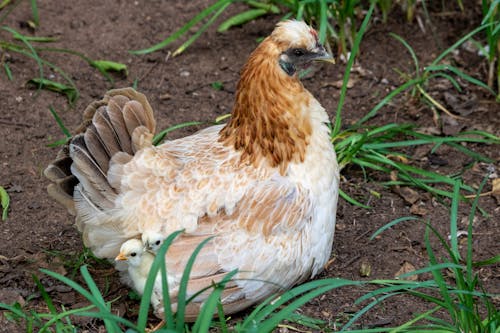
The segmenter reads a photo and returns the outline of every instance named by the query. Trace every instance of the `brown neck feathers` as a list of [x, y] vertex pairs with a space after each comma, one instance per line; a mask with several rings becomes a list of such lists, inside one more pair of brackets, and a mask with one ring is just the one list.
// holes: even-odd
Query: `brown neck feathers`
[[242, 162], [248, 162], [258, 165], [262, 159], [266, 160], [271, 167], [278, 167], [281, 174], [285, 173], [289, 162], [298, 162], [303, 161], [311, 130], [311, 126], [307, 111], [310, 96], [296, 76], [288, 76], [278, 65], [279, 49], [273, 40], [267, 38], [252, 54], [242, 70], [240, 80], [237, 87], [236, 99], [230, 122], [220, 131], [220, 140], [227, 145], [231, 145], [237, 150], [242, 152]]

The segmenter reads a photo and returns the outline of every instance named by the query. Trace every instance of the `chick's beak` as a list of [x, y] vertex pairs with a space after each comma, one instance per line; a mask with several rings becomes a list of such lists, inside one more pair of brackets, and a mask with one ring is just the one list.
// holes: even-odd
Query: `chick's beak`
[[115, 261], [126, 261], [127, 259], [125, 255], [121, 253], [119, 253], [117, 257], [116, 256]]
[[314, 56], [313, 59], [315, 61], [323, 61], [335, 64], [335, 60], [332, 55], [329, 54], [326, 50], [323, 45], [320, 45], [314, 49], [313, 52]]

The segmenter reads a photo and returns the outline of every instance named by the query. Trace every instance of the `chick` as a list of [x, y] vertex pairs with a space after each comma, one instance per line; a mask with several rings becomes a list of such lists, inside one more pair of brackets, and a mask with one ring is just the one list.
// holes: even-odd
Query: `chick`
[[155, 255], [157, 254], [159, 249], [163, 243], [165, 239], [164, 235], [160, 233], [148, 230], [147, 230], [142, 234], [141, 238], [143, 243], [146, 250]]
[[128, 272], [134, 288], [141, 296], [144, 292], [145, 284], [154, 259], [154, 255], [146, 251], [142, 241], [137, 239], [130, 239], [123, 243], [120, 249], [120, 252], [115, 259], [117, 261], [126, 261], [128, 264]]

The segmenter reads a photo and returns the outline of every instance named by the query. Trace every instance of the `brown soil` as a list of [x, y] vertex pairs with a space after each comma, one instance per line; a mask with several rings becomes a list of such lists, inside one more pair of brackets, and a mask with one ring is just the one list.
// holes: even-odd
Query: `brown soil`
[[[73, 108], [68, 106], [65, 98], [54, 93], [29, 89], [25, 83], [38, 75], [36, 62], [15, 53], [3, 54], [13, 73], [12, 82], [2, 72], [0, 80], [1, 111], [0, 118], [0, 184], [9, 192], [11, 203], [8, 220], [0, 223], [0, 302], [9, 303], [18, 302], [39, 311], [47, 310], [31, 275], [38, 276], [57, 306], [75, 308], [86, 305], [85, 300], [74, 291], [39, 272], [38, 268], [47, 268], [81, 281], [77, 269], [84, 259], [107, 300], [118, 299], [112, 307], [119, 313], [134, 319], [138, 303], [127, 296], [128, 290], [120, 284], [110, 265], [99, 263], [83, 254], [82, 244], [71, 217], [46, 194], [42, 171], [58, 150], [46, 145], [64, 136], [49, 112], [50, 105], [55, 108], [68, 128], [75, 128], [86, 105], [112, 87], [97, 71], [75, 56], [45, 52], [41, 56], [66, 70], [78, 86], [81, 95]], [[115, 77], [115, 87], [131, 86], [137, 78], [139, 89], [147, 95], [156, 112], [159, 129], [191, 120], [209, 121], [230, 112], [239, 71], [247, 56], [257, 44], [257, 39], [268, 34], [280, 17], [270, 16], [218, 35], [213, 27], [183, 55], [172, 59], [165, 50], [144, 56], [132, 56], [127, 50], [143, 48], [161, 40], [208, 5], [208, 1], [192, 1], [176, 5], [160, 1], [102, 1], [66, 2], [48, 0], [39, 2], [41, 25], [34, 33], [24, 23], [31, 18], [28, 1], [20, 4], [2, 24], [12, 27], [27, 35], [58, 37], [57, 47], [81, 51], [91, 58], [112, 60], [128, 64], [129, 77]], [[375, 240], [369, 240], [373, 232], [394, 219], [418, 212], [445, 236], [449, 235], [449, 202], [440, 203], [420, 190], [414, 208], [392, 189], [379, 185], [389, 176], [370, 172], [365, 179], [361, 170], [348, 166], [343, 172], [342, 190], [373, 208], [358, 208], [340, 199], [332, 262], [320, 277], [339, 277], [364, 280], [393, 278], [405, 262], [422, 269], [427, 263], [424, 240], [424, 224], [411, 221], [392, 227]], [[406, 24], [403, 13], [395, 9], [386, 25], [375, 19], [363, 41], [357, 69], [352, 75], [353, 85], [349, 90], [343, 112], [343, 124], [349, 124], [362, 117], [393, 88], [405, 82], [397, 72], [412, 73], [414, 68], [410, 55], [399, 42], [389, 36], [391, 31], [401, 36], [413, 46], [423, 66], [431, 61], [445, 48], [476, 27], [480, 20], [479, 8], [471, 7], [461, 13], [453, 2], [450, 8], [431, 8], [430, 22], [425, 24], [426, 33], [416, 23]], [[462, 91], [458, 92], [442, 81], [436, 80], [427, 88], [431, 95], [465, 118], [454, 122], [443, 115], [443, 127], [436, 129], [431, 108], [405, 95], [396, 99], [370, 123], [411, 122], [425, 129], [452, 134], [459, 130], [478, 129], [500, 134], [499, 108], [490, 94], [461, 80]], [[466, 170], [470, 159], [444, 146], [431, 155], [428, 148], [413, 148], [407, 152], [417, 158], [412, 163], [445, 174], [462, 173], [467, 183], [476, 187], [489, 169], [498, 173], [499, 162], [498, 147], [474, 144], [468, 147], [497, 161], [490, 165], [479, 163]], [[304, 313], [327, 321], [331, 329], [361, 307], [353, 301], [367, 289], [347, 288], [329, 292], [301, 308]], [[480, 199], [480, 206], [489, 216], [478, 215], [473, 227], [475, 259], [481, 260], [500, 254], [499, 229], [500, 211], [494, 197], [486, 196]], [[363, 317], [360, 323], [362, 327], [397, 325], [430, 307], [417, 299], [407, 297], [390, 300]], [[340, 95], [336, 84], [342, 77], [345, 65], [341, 62], [337, 65], [318, 68], [303, 82], [333, 116]], [[471, 75], [485, 81], [487, 65], [484, 59], [461, 47], [449, 60]], [[489, 291], [499, 293], [500, 269], [497, 265], [479, 269], [479, 278]], [[81, 319], [78, 324], [89, 332], [104, 331], [98, 321]], [[0, 331], [13, 332], [25, 330], [0, 316]], [[465, 230], [470, 204], [460, 206], [459, 229]], [[197, 129], [192, 127], [174, 132], [169, 138], [189, 134]], [[371, 275], [360, 277], [361, 264], [371, 265]], [[223, 82], [225, 88], [217, 91], [210, 86], [215, 81]], [[237, 12], [240, 5], [234, 5], [224, 16]], [[45, 72], [56, 81], [60, 79], [59, 73]], [[8, 33], [2, 30], [0, 37], [8, 40]], [[492, 189], [490, 179], [484, 191]], [[452, 103], [455, 96], [463, 103]]]

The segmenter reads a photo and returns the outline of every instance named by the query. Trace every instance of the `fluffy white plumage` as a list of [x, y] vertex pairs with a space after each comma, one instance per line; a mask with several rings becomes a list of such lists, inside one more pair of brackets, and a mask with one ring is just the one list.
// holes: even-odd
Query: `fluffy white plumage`
[[[297, 66], [316, 60], [331, 59], [318, 42], [316, 32], [303, 22], [289, 21], [279, 23], [275, 31], [258, 46], [242, 70], [232, 117], [228, 124], [209, 127], [193, 135], [154, 146], [150, 143], [156, 127], [151, 107], [144, 96], [130, 88], [110, 91], [103, 100], [92, 104], [85, 113], [87, 120], [81, 132], [45, 173], [56, 184], [49, 186], [49, 193], [76, 213], [77, 225], [83, 234], [84, 243], [99, 257], [115, 258], [120, 249], [129, 251], [128, 246], [146, 245], [154, 254], [168, 234], [181, 229], [186, 230], [171, 245], [165, 258], [167, 266], [170, 294], [175, 298], [184, 268], [194, 249], [206, 238], [213, 237], [202, 249], [193, 266], [188, 286], [188, 298], [201, 289], [221, 280], [227, 272], [239, 269], [236, 279], [228, 284], [222, 298], [226, 314], [233, 313], [314, 276], [321, 271], [330, 256], [333, 240], [339, 180], [339, 174], [335, 153], [330, 141], [327, 112], [301, 84], [296, 73]], [[138, 266], [132, 257], [129, 261], [129, 272], [139, 292], [146, 268], [154, 256], [144, 250]], [[206, 296], [202, 294], [193, 301], [186, 313], [187, 319], [194, 319]], [[70, 159], [71, 174], [63, 167]], [[67, 186], [76, 177], [78, 185]], [[142, 237], [144, 243], [130, 238]]]

